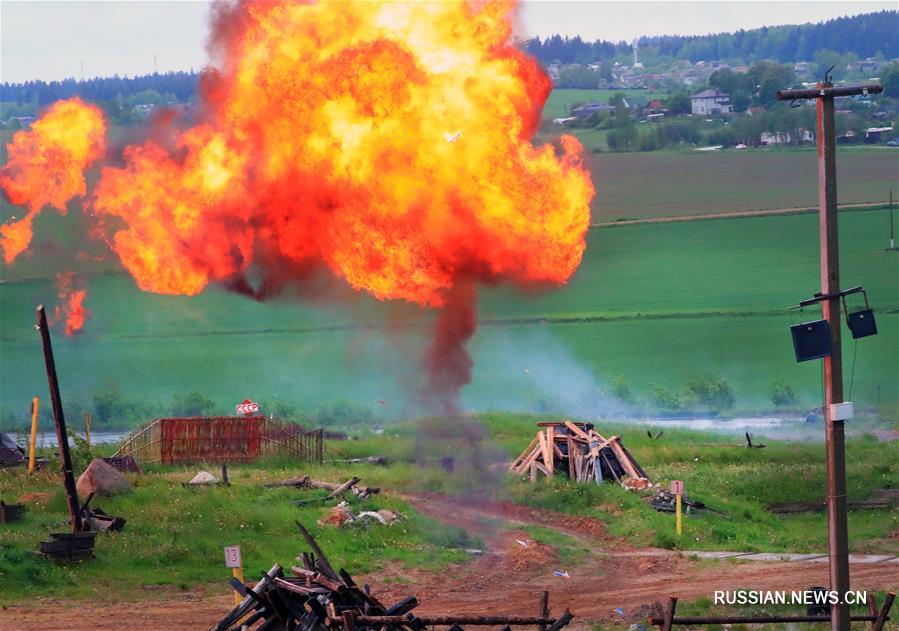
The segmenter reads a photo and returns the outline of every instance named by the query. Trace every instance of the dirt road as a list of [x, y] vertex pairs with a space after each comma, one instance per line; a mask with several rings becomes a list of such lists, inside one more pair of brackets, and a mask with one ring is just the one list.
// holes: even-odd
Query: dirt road
[[[538, 593], [548, 589], [553, 613], [569, 608], [576, 616], [572, 629], [587, 629], [592, 623], [613, 621], [615, 608], [622, 608], [626, 622], [638, 620], [673, 593], [685, 601], [713, 597], [715, 590], [741, 589], [796, 590], [828, 583], [827, 564], [804, 562], [771, 562], [695, 561], [664, 551], [651, 551], [645, 556], [629, 556], [642, 551], [610, 538], [600, 521], [496, 502], [473, 503], [436, 495], [403, 496], [423, 512], [476, 533], [488, 546], [490, 550], [470, 563], [433, 573], [392, 568], [375, 576], [356, 577], [371, 584], [381, 600], [391, 602], [414, 593], [422, 604], [415, 612], [422, 614], [536, 613]], [[137, 631], [165, 628], [184, 630], [207, 630], [231, 608], [232, 599], [222, 585], [221, 592], [210, 594], [164, 591], [129, 602], [71, 602], [46, 599], [0, 611], [0, 628], [26, 631], [82, 631], [127, 628]], [[521, 528], [525, 524], [553, 529], [573, 538], [586, 549], [581, 558], [563, 568], [556, 548], [530, 541], [527, 548], [515, 541], [529, 537]], [[896, 589], [899, 585], [897, 564], [852, 565], [852, 589]], [[570, 578], [555, 576], [555, 569], [567, 570]]]

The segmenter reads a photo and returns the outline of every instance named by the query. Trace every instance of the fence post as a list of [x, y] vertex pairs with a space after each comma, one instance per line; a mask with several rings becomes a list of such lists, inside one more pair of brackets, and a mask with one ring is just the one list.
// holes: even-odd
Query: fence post
[[671, 631], [673, 623], [678, 597], [670, 596], [665, 613], [662, 627], [662, 631]]

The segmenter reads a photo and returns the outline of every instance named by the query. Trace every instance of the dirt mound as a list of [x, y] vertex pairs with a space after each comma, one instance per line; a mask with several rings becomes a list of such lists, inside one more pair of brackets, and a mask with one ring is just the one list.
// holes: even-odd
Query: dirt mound
[[529, 539], [528, 534], [524, 532], [512, 532], [509, 537], [509, 541], [505, 549], [505, 559], [513, 571], [518, 572], [543, 568], [557, 561], [556, 550], [551, 546]]

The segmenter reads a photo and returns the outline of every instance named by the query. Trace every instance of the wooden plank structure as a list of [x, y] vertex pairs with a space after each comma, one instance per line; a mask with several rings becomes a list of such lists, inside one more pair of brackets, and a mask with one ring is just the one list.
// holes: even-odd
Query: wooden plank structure
[[274, 566], [251, 588], [232, 578], [231, 585], [244, 599], [210, 631], [237, 631], [241, 629], [288, 629], [298, 631], [320, 631], [326, 629], [349, 631], [360, 629], [393, 629], [399, 631], [418, 631], [435, 626], [448, 626], [455, 631], [462, 631], [462, 625], [497, 626], [523, 625], [536, 626], [543, 631], [559, 631], [572, 620], [573, 616], [568, 610], [556, 618], [550, 615], [547, 591], [540, 594], [536, 616], [499, 615], [466, 615], [416, 616], [411, 612], [420, 604], [415, 596], [408, 597], [390, 606], [381, 603], [366, 585], [361, 588], [345, 570], [335, 571], [316, 542], [304, 527], [296, 523], [310, 550], [301, 554], [302, 567], [293, 567], [287, 576], [280, 565]]
[[645, 488], [651, 485], [648, 476], [623, 445], [619, 436], [606, 438], [597, 432], [591, 423], [576, 423], [566, 420], [559, 422], [545, 422], [536, 424], [544, 429], [538, 431], [527, 447], [510, 465], [509, 471], [520, 476], [528, 475], [533, 482], [539, 473], [549, 477], [558, 474], [565, 475], [574, 481], [582, 483], [591, 482], [599, 483], [612, 479], [631, 488]]
[[137, 463], [187, 464], [201, 462], [248, 462], [267, 455], [290, 455], [300, 460], [321, 464], [323, 457], [323, 430], [307, 431], [297, 425], [274, 420], [263, 416], [220, 416], [211, 417], [159, 418], [140, 428], [125, 440], [114, 456], [118, 458], [129, 456]]

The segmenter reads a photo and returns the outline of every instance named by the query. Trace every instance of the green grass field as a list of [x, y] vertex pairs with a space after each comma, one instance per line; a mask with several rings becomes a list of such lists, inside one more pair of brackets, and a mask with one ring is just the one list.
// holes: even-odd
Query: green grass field
[[[483, 289], [480, 302], [481, 324], [471, 346], [475, 360], [473, 383], [463, 392], [466, 404], [479, 409], [537, 410], [550, 408], [591, 417], [612, 410], [602, 398], [613, 378], [624, 377], [642, 402], [658, 387], [681, 391], [689, 378], [727, 377], [737, 393], [736, 411], [770, 410], [769, 385], [774, 376], [782, 377], [798, 392], [797, 410], [814, 406], [820, 399], [820, 362], [795, 363], [788, 327], [796, 320], [785, 309], [818, 289], [817, 218], [811, 214], [612, 227], [591, 230], [584, 262], [568, 285], [557, 291], [538, 293], [508, 289]], [[429, 315], [409, 305], [381, 303], [341, 288], [313, 301], [287, 298], [262, 304], [214, 287], [196, 298], [161, 296], [139, 292], [127, 275], [110, 274], [92, 277], [86, 305], [94, 312], [84, 334], [69, 339], [57, 334], [54, 341], [64, 396], [86, 400], [92, 390], [114, 380], [128, 396], [167, 403], [174, 394], [197, 388], [215, 400], [224, 412], [247, 396], [266, 402], [287, 401], [310, 411], [325, 403], [349, 399], [389, 417], [415, 414], [416, 393], [424, 379], [418, 366], [428, 340]], [[847, 380], [857, 405], [870, 408], [897, 403], [899, 288], [896, 253], [885, 252], [884, 211], [841, 212], [842, 279], [845, 286], [864, 284], [877, 313], [879, 336], [845, 344]], [[54, 291], [48, 280], [0, 284], [0, 385], [3, 409], [24, 420], [32, 396], [47, 391], [38, 339], [32, 327], [36, 303], [54, 303]], [[854, 373], [850, 373], [852, 354], [857, 353]]]
[[[796, 149], [755, 149], [707, 153], [688, 151], [667, 151], [591, 154], [589, 164], [597, 194], [592, 206], [594, 221], [605, 221], [617, 218], [655, 217], [817, 206], [817, 154], [813, 146]], [[888, 147], [856, 148], [841, 147], [837, 152], [838, 198], [840, 204], [856, 204], [887, 201], [891, 187], [895, 197], [899, 188], [899, 151]]]
[[580, 103], [594, 102], [607, 103], [612, 96], [618, 94], [622, 94], [633, 104], [644, 105], [653, 99], [664, 99], [667, 95], [661, 92], [654, 92], [643, 89], [610, 90], [606, 89], [554, 89], [543, 108], [543, 119], [550, 119], [570, 116], [570, 109], [573, 104]]
[[[823, 450], [820, 444], [771, 443], [763, 450], [744, 449], [731, 438], [667, 429], [662, 440], [649, 440], [641, 428], [602, 423], [601, 432], [619, 435], [653, 480], [683, 479], [690, 496], [729, 516], [729, 520], [706, 512], [686, 515], [684, 537], [676, 539], [672, 515], [656, 512], [638, 495], [614, 484], [574, 485], [560, 478], [531, 485], [486, 464], [517, 455], [533, 434], [535, 422], [549, 417], [486, 413], [475, 423], [462, 420], [450, 425], [442, 420], [397, 424], [384, 435], [327, 443], [328, 455], [334, 459], [384, 454], [393, 462], [388, 466], [327, 464], [316, 466], [278, 460], [229, 467], [232, 486], [194, 489], [180, 486], [200, 467], [148, 467], [147, 476], [130, 476], [136, 488], [132, 494], [101, 499], [105, 511], [128, 518], [124, 532], [100, 536], [94, 561], [67, 567], [55, 566], [33, 555], [39, 541], [65, 521], [65, 503], [57, 475], [49, 472], [30, 477], [23, 469], [6, 470], [0, 477], [0, 497], [12, 502], [25, 494], [30, 507], [24, 522], [5, 526], [0, 544], [0, 605], [32, 598], [36, 590], [62, 598], [87, 598], [101, 592], [112, 598], [133, 597], [141, 588], [160, 586], [223, 593], [228, 575], [222, 565], [221, 548], [240, 543], [249, 580], [258, 577], [275, 562], [288, 566], [303, 547], [293, 522], [298, 518], [312, 531], [333, 562], [354, 574], [382, 570], [387, 578], [405, 568], [436, 570], [467, 558], [464, 548], [485, 546], [472, 535], [418, 514], [398, 493], [434, 492], [454, 496], [508, 501], [601, 519], [612, 535], [633, 544], [692, 550], [706, 549], [787, 552], [820, 552], [825, 548], [827, 523], [822, 514], [776, 515], [765, 509], [772, 504], [820, 500], [825, 492]], [[318, 479], [343, 480], [354, 474], [386, 491], [363, 503], [350, 499], [354, 511], [392, 508], [408, 519], [389, 527], [337, 529], [315, 525], [331, 505], [295, 507], [291, 500], [319, 495], [323, 492], [262, 488], [261, 484], [297, 475], [300, 470]], [[898, 486], [897, 469], [889, 449], [869, 436], [849, 439], [847, 446], [849, 500], [866, 498], [876, 489]], [[897, 531], [897, 515], [884, 510], [852, 510], [849, 515], [852, 552], [887, 553], [896, 551], [889, 533]], [[560, 559], [575, 565], [581, 543], [573, 546], [556, 531], [532, 527], [531, 535], [560, 549]], [[452, 474], [439, 467], [413, 464], [423, 445], [428, 455], [453, 455], [460, 464]], [[475, 452], [465, 448], [474, 428], [484, 435]], [[86, 464], [87, 456], [76, 449], [76, 474]], [[477, 456], [479, 468], [460, 465]]]

